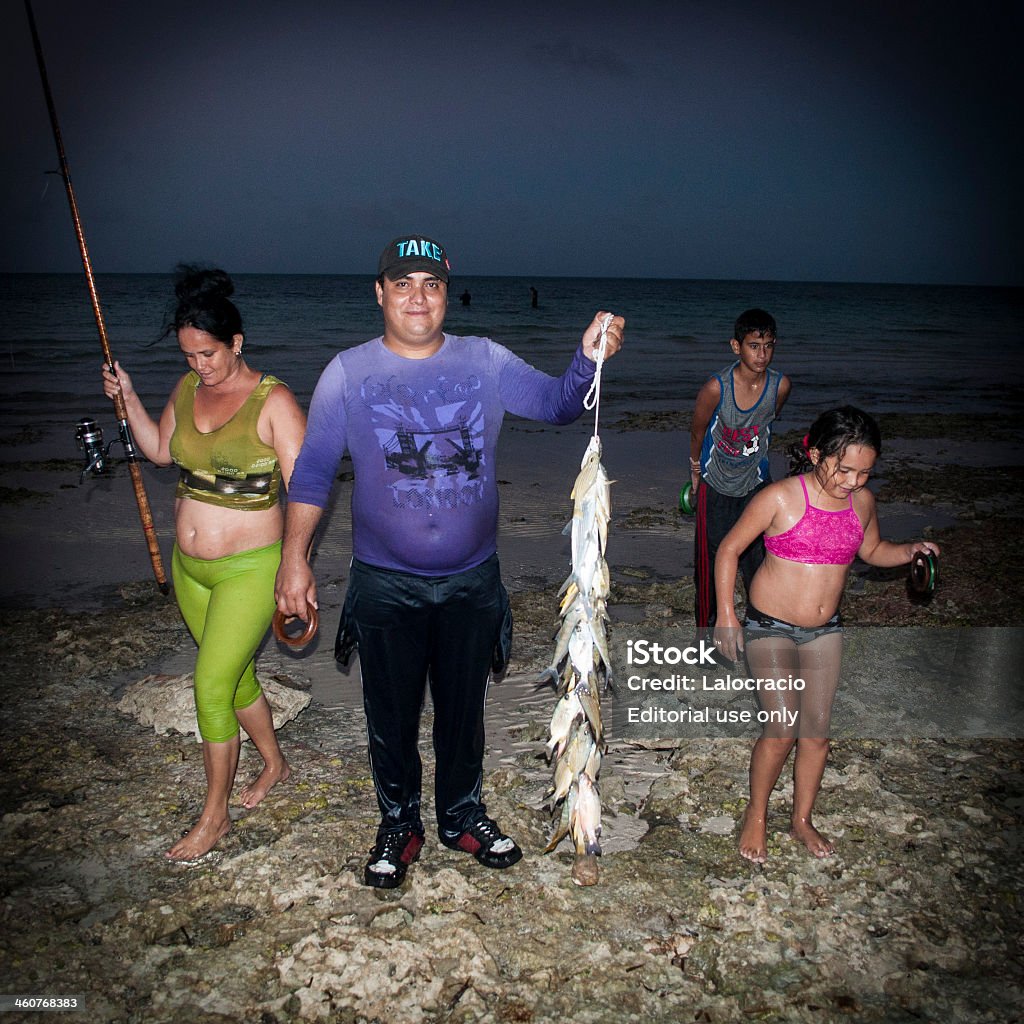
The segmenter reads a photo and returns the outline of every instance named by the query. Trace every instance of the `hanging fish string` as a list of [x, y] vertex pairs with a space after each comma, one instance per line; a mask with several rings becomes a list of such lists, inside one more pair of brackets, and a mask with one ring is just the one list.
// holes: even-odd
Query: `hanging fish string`
[[605, 554], [610, 511], [610, 482], [601, 460], [602, 448], [598, 430], [602, 369], [607, 347], [607, 331], [613, 316], [609, 313], [602, 321], [594, 381], [584, 400], [584, 408], [595, 412], [595, 425], [571, 493], [574, 514], [566, 529], [571, 538], [571, 570], [560, 591], [560, 627], [556, 635], [553, 660], [541, 674], [540, 681], [553, 683], [557, 693], [547, 750], [553, 769], [552, 787], [548, 795], [555, 825], [553, 836], [544, 853], [553, 851], [567, 835], [576, 848], [572, 876], [578, 885], [594, 885], [599, 878], [596, 857], [600, 855], [601, 811], [598, 783], [604, 740], [600, 702], [601, 689], [611, 686], [612, 676], [606, 629], [610, 579]]

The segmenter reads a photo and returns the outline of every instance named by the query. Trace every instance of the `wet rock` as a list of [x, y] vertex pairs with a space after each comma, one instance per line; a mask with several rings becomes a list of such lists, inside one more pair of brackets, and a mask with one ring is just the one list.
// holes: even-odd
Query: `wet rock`
[[571, 875], [573, 882], [579, 886], [589, 886], [598, 884], [600, 871], [597, 857], [592, 854], [581, 855], [577, 854], [574, 858]]
[[717, 816], [705, 819], [700, 824], [700, 831], [703, 833], [708, 833], [716, 835], [731, 835], [734, 831], [736, 827], [736, 821], [732, 816], [726, 815]]
[[[117, 705], [118, 710], [137, 719], [143, 726], [152, 726], [159, 736], [173, 731], [185, 735], [192, 734], [201, 741], [196, 716], [192, 673], [174, 676], [151, 674], [128, 686]], [[261, 686], [272, 712], [275, 729], [279, 729], [298, 715], [311, 702], [308, 694], [283, 684], [274, 679], [262, 679]], [[244, 742], [250, 739], [243, 729], [240, 733]]]
[[690, 784], [687, 776], [677, 773], [667, 773], [652, 783], [640, 814], [652, 825], [659, 822], [681, 820], [687, 817], [694, 804], [690, 796]]

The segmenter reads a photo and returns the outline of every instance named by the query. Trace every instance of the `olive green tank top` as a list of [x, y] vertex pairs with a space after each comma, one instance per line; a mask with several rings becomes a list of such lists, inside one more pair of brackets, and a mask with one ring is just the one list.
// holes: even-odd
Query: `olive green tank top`
[[175, 428], [170, 441], [170, 457], [182, 470], [175, 497], [187, 498], [223, 507], [242, 510], [261, 510], [273, 507], [279, 500], [281, 473], [274, 449], [259, 439], [257, 424], [265, 402], [272, 389], [282, 382], [274, 376], [265, 374], [237, 412], [221, 427], [205, 433], [196, 428], [194, 418], [195, 394], [201, 382], [197, 372], [190, 370], [181, 381], [175, 403]]

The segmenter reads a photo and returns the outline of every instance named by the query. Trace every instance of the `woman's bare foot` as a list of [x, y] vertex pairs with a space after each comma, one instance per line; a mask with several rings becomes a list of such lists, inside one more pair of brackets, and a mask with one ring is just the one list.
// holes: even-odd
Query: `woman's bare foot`
[[274, 786], [287, 780], [291, 773], [290, 767], [282, 756], [279, 765], [266, 765], [259, 777], [244, 787], [240, 793], [240, 803], [249, 810], [256, 807], [267, 795]]
[[792, 822], [790, 834], [793, 838], [803, 843], [811, 854], [818, 858], [824, 858], [830, 856], [834, 853], [834, 845], [817, 831], [808, 819], [797, 819]]
[[223, 836], [229, 832], [231, 825], [229, 817], [212, 821], [201, 817], [194, 827], [164, 854], [168, 859], [174, 861], [188, 861], [195, 860], [209, 852]]
[[741, 834], [739, 842], [739, 851], [740, 855], [751, 862], [761, 864], [767, 860], [767, 845], [766, 822], [765, 817], [751, 814], [749, 805], [744, 815]]

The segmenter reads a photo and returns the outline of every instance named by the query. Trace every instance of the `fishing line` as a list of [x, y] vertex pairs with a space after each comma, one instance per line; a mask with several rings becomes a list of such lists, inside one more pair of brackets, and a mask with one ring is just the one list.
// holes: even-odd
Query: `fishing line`
[[600, 338], [595, 354], [595, 360], [596, 366], [594, 379], [584, 399], [583, 404], [584, 409], [588, 411], [593, 410], [595, 415], [594, 437], [598, 436], [601, 378], [607, 347], [607, 331], [613, 319], [613, 314], [608, 312], [602, 320]]

